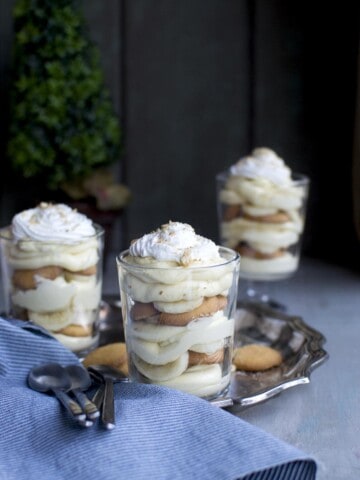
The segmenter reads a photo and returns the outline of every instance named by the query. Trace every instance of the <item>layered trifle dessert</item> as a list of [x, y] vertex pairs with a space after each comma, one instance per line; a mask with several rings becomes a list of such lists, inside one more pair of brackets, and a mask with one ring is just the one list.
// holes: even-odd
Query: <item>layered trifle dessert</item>
[[130, 376], [134, 381], [164, 385], [207, 398], [215, 397], [227, 390], [230, 380], [234, 327], [234, 316], [239, 266], [239, 255], [232, 250], [217, 246], [214, 242], [196, 234], [191, 226], [178, 222], [170, 222], [132, 242], [130, 249], [117, 256], [121, 297]]
[[97, 332], [96, 325], [101, 297], [102, 271], [103, 231], [101, 227], [94, 225], [90, 219], [64, 204], [42, 203], [35, 208], [26, 210], [15, 215], [10, 226], [0, 230], [4, 284], [7, 288], [6, 297], [8, 301], [7, 309], [14, 317], [30, 321], [46, 329], [56, 338], [72, 351], [78, 352], [87, 350], [97, 342]]
[[241, 276], [255, 280], [268, 280], [285, 278], [296, 270], [298, 266], [301, 236], [304, 228], [305, 214], [305, 205], [308, 193], [309, 179], [302, 175], [292, 174], [291, 170], [273, 150], [266, 148], [256, 148], [247, 156], [242, 158], [225, 172], [218, 175], [217, 180], [218, 213], [221, 244], [236, 250], [241, 254]]

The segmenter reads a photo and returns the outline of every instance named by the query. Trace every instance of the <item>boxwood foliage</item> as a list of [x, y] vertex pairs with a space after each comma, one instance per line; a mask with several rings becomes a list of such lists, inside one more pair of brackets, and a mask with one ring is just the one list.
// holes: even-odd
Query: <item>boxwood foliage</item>
[[79, 6], [74, 0], [18, 0], [14, 9], [14, 66], [11, 96], [8, 153], [12, 166], [26, 178], [36, 178], [45, 184], [47, 188], [56, 189], [66, 182], [73, 181], [90, 173], [95, 169], [110, 164], [119, 158], [121, 139], [121, 131], [118, 119], [113, 110], [109, 93], [105, 87], [101, 69], [98, 49], [90, 42]]

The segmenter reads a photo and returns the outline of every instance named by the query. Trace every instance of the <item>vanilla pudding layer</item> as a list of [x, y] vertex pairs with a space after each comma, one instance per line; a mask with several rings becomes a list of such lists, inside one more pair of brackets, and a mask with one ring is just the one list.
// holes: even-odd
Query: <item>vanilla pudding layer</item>
[[298, 242], [303, 227], [303, 223], [300, 217], [293, 215], [294, 221], [291, 221], [278, 224], [274, 223], [258, 222], [240, 217], [227, 222], [221, 222], [221, 232], [224, 245], [231, 248], [236, 248], [239, 242], [245, 242], [255, 250], [267, 254], [273, 253], [282, 248], [285, 249]]
[[192, 305], [201, 302], [204, 297], [212, 297], [217, 295], [226, 293], [232, 283], [232, 278], [233, 274], [231, 270], [232, 266], [225, 265], [218, 270], [214, 268], [209, 275], [207, 269], [199, 269], [199, 272], [187, 271], [180, 269], [178, 271], [162, 269], [144, 270], [143, 275], [140, 270], [136, 272], [132, 271], [126, 278], [126, 291], [134, 300], [145, 303], [156, 302], [160, 311], [166, 311], [173, 308], [181, 308], [178, 302], [183, 302], [184, 312], [192, 310]]
[[[278, 275], [280, 280], [281, 274], [285, 274], [291, 272], [295, 272], [298, 266], [299, 261], [298, 256], [293, 255], [286, 251], [284, 254], [278, 257], [270, 259], [258, 259], [242, 256], [241, 263], [242, 261], [242, 271], [252, 274], [252, 278], [260, 280], [263, 279], [263, 275], [271, 274]], [[265, 281], [267, 278], [265, 275]]]
[[250, 205], [254, 207], [261, 207], [269, 209], [286, 211], [299, 209], [302, 204], [302, 199], [304, 194], [302, 188], [292, 185], [277, 185], [264, 178], [251, 179], [247, 178], [233, 176], [228, 179], [225, 190], [220, 193], [220, 202], [232, 205], [238, 204], [245, 205]]
[[[158, 299], [159, 292], [164, 291], [160, 298], [172, 299], [176, 302], [153, 302], [159, 313], [142, 320], [134, 320], [129, 322], [126, 327], [126, 336], [131, 358], [130, 362], [135, 370], [135, 377], [141, 374], [147, 381], [179, 388], [184, 391], [202, 396], [213, 395], [222, 391], [230, 379], [223, 377], [222, 367], [221, 363], [211, 365], [199, 365], [200, 371], [189, 365], [189, 351], [210, 355], [218, 351], [224, 351], [232, 341], [234, 329], [234, 320], [227, 317], [225, 311], [221, 310], [211, 315], [196, 318], [184, 326], [165, 325], [159, 323], [159, 318], [160, 312], [181, 313], [191, 312], [196, 307], [203, 302], [203, 294], [227, 294], [232, 282], [232, 274], [223, 276], [223, 281], [209, 282], [182, 281], [179, 285], [160, 284], [160, 283], [141, 285], [132, 277], [128, 278], [126, 284], [130, 288], [132, 297], [143, 303]], [[191, 301], [181, 301], [189, 296], [194, 299], [195, 304]], [[177, 292], [174, 297], [169, 294], [173, 292]]]
[[58, 277], [54, 280], [38, 277], [37, 287], [34, 289], [24, 290], [16, 289], [11, 297], [14, 304], [23, 308], [40, 313], [47, 313], [67, 309], [70, 305], [87, 310], [92, 310], [98, 307], [100, 296], [100, 283], [96, 281], [96, 276], [94, 275], [89, 277], [85, 277], [82, 281], [74, 281], [68, 282], [62, 277]]
[[[133, 319], [130, 312], [125, 326], [126, 340], [130, 356], [130, 370], [134, 378], [139, 380], [168, 386], [201, 396], [210, 396], [218, 394], [226, 388], [229, 382], [229, 366], [224, 367], [223, 359], [232, 344], [234, 321], [229, 318], [225, 308], [193, 318], [192, 312], [200, 310], [205, 298], [228, 295], [233, 282], [234, 272], [234, 264], [221, 257], [215, 244], [196, 235], [191, 227], [183, 224], [170, 223], [150, 236], [146, 236], [132, 244], [129, 255], [123, 260], [126, 266], [119, 271], [122, 294], [130, 305], [135, 301], [152, 306], [152, 313], [140, 319]], [[195, 352], [206, 357], [220, 351], [219, 361], [208, 364], [193, 365], [189, 363], [190, 352]], [[191, 319], [183, 327], [172, 324], [173, 316], [187, 313]]]
[[93, 343], [92, 328], [97, 319], [99, 306], [101, 299], [101, 282], [97, 280], [96, 275], [86, 276], [74, 275], [71, 280], [60, 276], [53, 280], [37, 277], [37, 288], [25, 290], [14, 289], [11, 298], [13, 306], [17, 309], [22, 309], [26, 311], [28, 320], [46, 329], [54, 335], [70, 326], [84, 327], [74, 335], [70, 332], [56, 337], [74, 351], [82, 350], [83, 344]]
[[265, 148], [258, 148], [253, 151], [250, 156], [241, 158], [236, 164], [231, 167], [223, 187], [219, 192], [219, 198], [223, 212], [220, 219], [220, 229], [221, 241], [225, 246], [238, 250], [241, 254], [241, 273], [269, 275], [296, 271], [298, 262], [298, 254], [294, 255], [294, 247], [299, 244], [300, 239], [304, 226], [304, 220], [302, 212], [306, 191], [305, 186], [295, 182], [291, 179], [291, 171], [279, 157], [272, 150]]
[[219, 392], [224, 392], [230, 381], [230, 373], [223, 375], [221, 367], [218, 363], [211, 365], [199, 365], [190, 367], [181, 375], [175, 379], [163, 382], [159, 380], [158, 384], [169, 387], [179, 389], [187, 393], [203, 397], [207, 397], [216, 396]]
[[[27, 319], [45, 328], [72, 351], [79, 351], [94, 343], [93, 326], [97, 319], [99, 305], [101, 297], [101, 273], [96, 270], [100, 258], [101, 240], [90, 219], [65, 205], [59, 204], [55, 205], [43, 203], [36, 208], [24, 211], [15, 216], [8, 234], [7, 251], [7, 260], [13, 281], [11, 292], [11, 299], [14, 309]], [[51, 277], [46, 279], [47, 272], [51, 272]], [[48, 267], [39, 271], [42, 267]]]
[[[28, 320], [47, 329], [52, 333], [57, 332], [73, 325], [85, 327], [84, 331], [91, 331], [93, 325], [97, 319], [98, 309], [101, 299], [101, 282], [97, 280], [97, 275], [84, 276], [76, 275], [69, 276], [59, 276], [53, 280], [46, 279], [39, 276], [36, 279], [36, 288], [25, 290], [14, 288], [10, 298], [15, 309], [22, 309], [26, 311]], [[73, 343], [79, 342], [83, 343], [85, 339], [75, 336]], [[81, 331], [76, 335], [85, 335]]]
[[[224, 346], [224, 339], [233, 336], [234, 321], [224, 316], [222, 310], [212, 316], [202, 317], [191, 322], [185, 327], [173, 327], [164, 325], [148, 324], [144, 322], [140, 325], [135, 321], [128, 331], [131, 337], [131, 349], [142, 360], [153, 366], [159, 365], [163, 366], [175, 361], [188, 351], [199, 351], [196, 345], [200, 345], [200, 351], [209, 354], [213, 353]], [[173, 333], [171, 329], [177, 329]], [[170, 369], [167, 375], [171, 375]]]
[[92, 347], [93, 347], [94, 343], [98, 342], [99, 338], [99, 335], [92, 335], [84, 337], [73, 337], [68, 335], [58, 334], [50, 332], [52, 336], [62, 343], [65, 346], [69, 349], [74, 352], [80, 352], [85, 351]]
[[12, 300], [13, 304], [28, 311], [28, 319], [51, 331], [57, 331], [63, 329], [69, 325], [80, 325], [84, 326], [93, 324], [95, 320], [97, 311], [101, 296], [101, 283], [96, 281], [96, 276], [90, 276], [78, 281], [67, 282], [61, 276], [53, 281], [39, 278], [38, 284], [36, 289], [26, 290], [15, 290], [12, 296]]
[[133, 322], [127, 333], [131, 340], [132, 361], [137, 371], [151, 382], [155, 382], [160, 384], [182, 389], [187, 392], [199, 395], [210, 395], [220, 392], [228, 382], [227, 376], [223, 377], [222, 368], [220, 362], [209, 365], [189, 365], [189, 351], [202, 353], [208, 355], [227, 348], [230, 340], [233, 336], [234, 326], [234, 320], [226, 317], [222, 310], [213, 315], [196, 319], [183, 327], [164, 325], [142, 321]]
[[182, 390], [182, 391], [203, 397], [210, 397], [221, 393], [228, 387], [230, 380], [230, 371], [224, 373], [222, 363], [216, 363], [208, 365], [198, 365], [188, 366], [188, 354], [186, 353], [175, 361], [164, 366], [153, 367], [142, 360], [134, 354], [131, 356], [130, 369], [135, 369], [134, 375], [140, 382], [145, 380], [149, 383], [152, 383]]
[[30, 241], [22, 241], [17, 244], [12, 244], [9, 250], [9, 263], [16, 269], [35, 269], [43, 267], [56, 265], [72, 272], [80, 271], [96, 264], [98, 260], [97, 244], [97, 239], [95, 238], [74, 245], [66, 245], [50, 243], [42, 243]]

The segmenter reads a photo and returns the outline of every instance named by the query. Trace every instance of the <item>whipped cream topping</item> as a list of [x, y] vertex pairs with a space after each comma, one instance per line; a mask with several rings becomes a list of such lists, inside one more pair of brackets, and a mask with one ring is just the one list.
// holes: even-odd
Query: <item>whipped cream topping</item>
[[230, 174], [234, 176], [239, 176], [253, 179], [260, 178], [266, 179], [278, 185], [291, 185], [292, 182], [291, 177], [291, 171], [285, 164], [282, 158], [281, 158], [272, 150], [268, 148], [257, 148], [252, 151], [250, 155], [239, 159], [237, 163], [230, 167]]
[[94, 236], [96, 232], [91, 220], [84, 215], [64, 204], [52, 204], [43, 202], [35, 208], [26, 210], [15, 215], [12, 221], [12, 234], [15, 241], [28, 240], [43, 242], [59, 242], [67, 244], [73, 244], [83, 240], [87, 237]]
[[220, 256], [218, 248], [214, 242], [201, 236], [196, 234], [194, 230], [190, 225], [178, 222], [171, 222], [163, 225], [155, 231], [145, 235], [139, 239], [135, 240], [130, 247], [130, 255], [136, 257], [151, 257], [158, 261], [171, 261], [183, 266], [196, 265], [209, 265], [223, 263], [224, 259]]

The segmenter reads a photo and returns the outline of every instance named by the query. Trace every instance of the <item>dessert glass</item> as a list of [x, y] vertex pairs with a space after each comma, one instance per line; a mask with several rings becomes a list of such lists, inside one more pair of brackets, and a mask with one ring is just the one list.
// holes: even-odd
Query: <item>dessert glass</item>
[[58, 241], [25, 239], [17, 241], [13, 238], [10, 225], [0, 230], [0, 245], [4, 308], [6, 316], [29, 321], [44, 328], [68, 348], [81, 357], [97, 345], [99, 337], [99, 313], [101, 300], [103, 251], [104, 243], [104, 229], [94, 223], [95, 235], [85, 237], [75, 243], [67, 244]]
[[[281, 198], [282, 208], [268, 208], [270, 214], [266, 212], [267, 208], [252, 203], [251, 199], [256, 200], [256, 194], [250, 191], [252, 187], [252, 179], [247, 179], [247, 190], [250, 194], [248, 198], [243, 198], [243, 202], [239, 201], [238, 178], [228, 170], [216, 175], [217, 201], [217, 208], [220, 243], [239, 252], [241, 257], [240, 278], [246, 280], [247, 286], [245, 296], [248, 300], [253, 299], [269, 302], [269, 295], [266, 291], [270, 282], [289, 278], [297, 271], [299, 264], [310, 180], [307, 176], [297, 173], [293, 173], [291, 186], [274, 187], [274, 191]], [[272, 202], [271, 195], [268, 203]], [[261, 214], [262, 207], [265, 213]]]
[[214, 399], [225, 393], [229, 389], [231, 372], [234, 329], [234, 316], [236, 305], [240, 257], [235, 251], [219, 246], [219, 253], [224, 262], [210, 266], [177, 266], [165, 268], [144, 263], [140, 265], [129, 262], [129, 249], [117, 256], [117, 262], [125, 337], [127, 347], [130, 379], [135, 382], [152, 383], [173, 388], [208, 399]]

